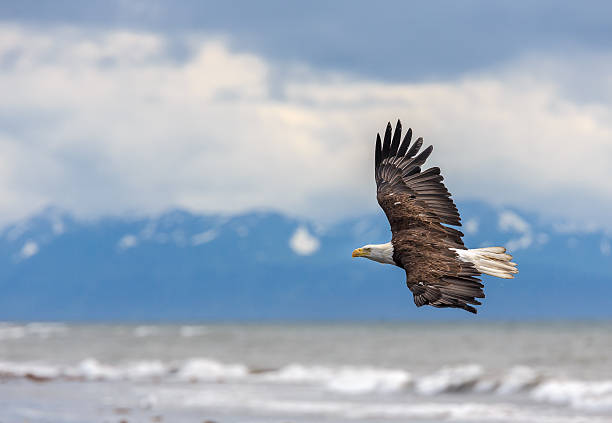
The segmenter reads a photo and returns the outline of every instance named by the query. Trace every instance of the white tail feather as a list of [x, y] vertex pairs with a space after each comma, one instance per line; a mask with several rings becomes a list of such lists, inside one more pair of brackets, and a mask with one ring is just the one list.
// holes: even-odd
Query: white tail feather
[[472, 263], [479, 272], [500, 278], [509, 279], [514, 278], [513, 274], [518, 273], [517, 264], [512, 262], [512, 256], [506, 253], [506, 249], [502, 247], [488, 247], [484, 248], [472, 249], [465, 250], [457, 249], [453, 249], [459, 256], [461, 260]]

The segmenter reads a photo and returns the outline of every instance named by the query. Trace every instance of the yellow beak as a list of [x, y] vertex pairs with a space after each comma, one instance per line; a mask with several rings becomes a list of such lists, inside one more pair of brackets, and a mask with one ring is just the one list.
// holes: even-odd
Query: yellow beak
[[364, 248], [356, 248], [352, 253], [352, 257], [361, 257], [366, 255], [364, 250], [362, 249]]

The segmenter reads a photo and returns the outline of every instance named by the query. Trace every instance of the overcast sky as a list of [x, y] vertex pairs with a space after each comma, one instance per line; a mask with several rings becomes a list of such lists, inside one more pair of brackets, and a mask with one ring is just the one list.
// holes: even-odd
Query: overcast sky
[[321, 221], [376, 211], [373, 174], [373, 142], [388, 120], [400, 119], [435, 148], [430, 164], [442, 166], [448, 187], [458, 200], [475, 199], [537, 213], [544, 219], [612, 230], [612, 82], [612, 3], [608, 2], [413, 2], [294, 2], [140, 2], [0, 1], [0, 224], [23, 218], [51, 204], [83, 217], [124, 214], [151, 214], [175, 207], [208, 212], [238, 212], [263, 207]]

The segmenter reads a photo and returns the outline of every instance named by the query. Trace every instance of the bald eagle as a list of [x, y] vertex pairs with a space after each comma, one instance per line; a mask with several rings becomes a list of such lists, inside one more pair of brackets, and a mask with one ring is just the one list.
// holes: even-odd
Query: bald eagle
[[375, 175], [378, 203], [385, 213], [390, 224], [392, 235], [391, 241], [384, 244], [370, 244], [353, 251], [352, 257], [364, 257], [381, 263], [390, 264], [403, 268], [406, 274], [406, 283], [413, 295], [416, 306], [428, 305], [440, 308], [460, 308], [473, 313], [477, 312], [473, 305], [481, 305], [477, 298], [484, 298], [483, 285], [478, 277], [483, 274], [509, 279], [519, 271], [504, 247], [494, 247], [467, 249], [462, 241], [463, 233], [451, 226], [461, 226], [459, 212], [444, 184], [438, 166], [424, 170], [420, 169], [434, 149], [431, 145], [419, 154], [424, 138], [418, 138], [411, 146], [412, 130], [408, 130], [400, 144], [402, 128], [399, 119], [394, 130], [389, 122], [383, 140], [377, 135], [375, 153]]

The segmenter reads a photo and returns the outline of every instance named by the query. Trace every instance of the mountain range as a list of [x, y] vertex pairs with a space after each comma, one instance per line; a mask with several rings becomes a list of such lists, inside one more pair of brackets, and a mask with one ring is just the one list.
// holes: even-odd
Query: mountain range
[[387, 242], [390, 236], [387, 220], [382, 213], [347, 219], [332, 224], [322, 225], [272, 212], [251, 212], [232, 216], [195, 214], [182, 210], [175, 210], [153, 217], [109, 217], [92, 220], [80, 220], [61, 210], [49, 208], [29, 218], [5, 227], [0, 232], [0, 320], [138, 321], [331, 320], [499, 319], [518, 320], [531, 319], [612, 318], [612, 272], [611, 237], [601, 230], [579, 231], [544, 221], [537, 216], [514, 209], [494, 207], [480, 202], [466, 201], [458, 204], [462, 212], [464, 239], [468, 247], [504, 245], [510, 249], [521, 272], [511, 281], [484, 276], [486, 297], [477, 317], [460, 310], [416, 308], [404, 281], [404, 273], [401, 269], [351, 257], [352, 250], [365, 244]]

